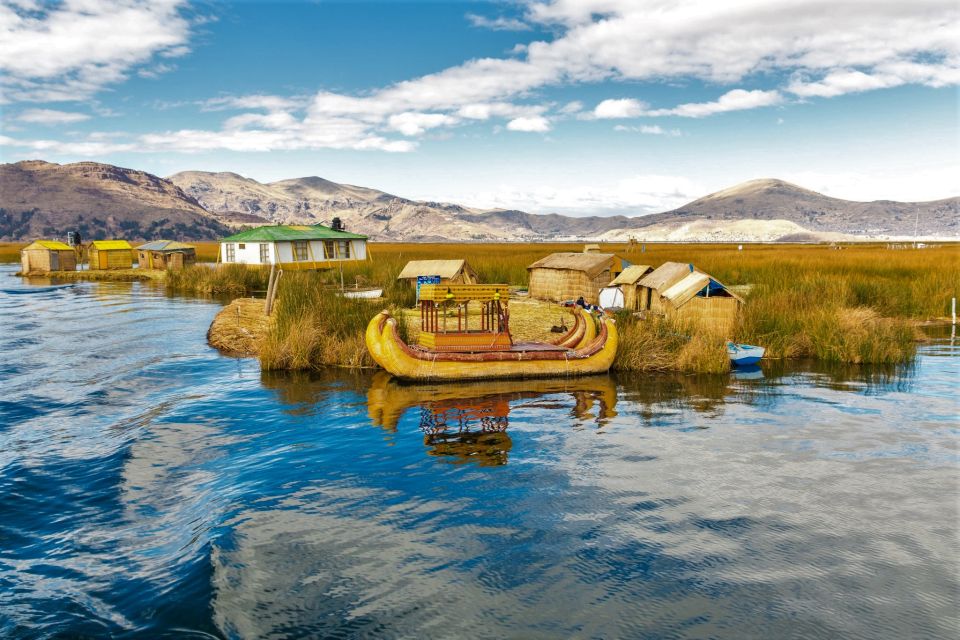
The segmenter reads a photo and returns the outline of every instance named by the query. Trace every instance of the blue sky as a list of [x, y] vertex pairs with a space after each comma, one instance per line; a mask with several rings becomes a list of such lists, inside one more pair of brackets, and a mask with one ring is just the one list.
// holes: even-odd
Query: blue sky
[[190, 3], [177, 0], [70, 0], [52, 3], [0, 0], [0, 71], [3, 75], [0, 150], [3, 160], [103, 161], [166, 175], [189, 169], [231, 171], [263, 181], [310, 175], [382, 189], [403, 196], [573, 215], [656, 212], [749, 179], [776, 176], [834, 196], [855, 199], [929, 200], [960, 194], [960, 131], [957, 87], [960, 82], [960, 11], [955, 2], [920, 1], [908, 3], [777, 1], [532, 0], [528, 2], [294, 2]]

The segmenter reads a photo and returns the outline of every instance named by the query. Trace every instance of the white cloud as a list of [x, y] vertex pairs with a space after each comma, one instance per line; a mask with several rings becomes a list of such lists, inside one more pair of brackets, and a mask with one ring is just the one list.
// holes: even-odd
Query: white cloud
[[533, 187], [504, 184], [491, 191], [467, 194], [450, 194], [446, 199], [481, 208], [494, 208], [517, 209], [535, 213], [561, 213], [569, 215], [611, 215], [618, 214], [633, 215], [653, 213], [672, 209], [703, 195], [705, 191], [702, 187], [690, 179], [680, 176], [644, 174], [606, 182], [575, 185], [544, 185]]
[[698, 118], [725, 112], [750, 109], [761, 107], [777, 105], [783, 102], [783, 96], [777, 91], [751, 90], [734, 89], [722, 95], [715, 101], [703, 103], [692, 103], [682, 104], [673, 108], [649, 110], [643, 115], [652, 116], [674, 116]]
[[499, 31], [527, 31], [531, 29], [530, 25], [518, 19], [501, 16], [494, 18], [490, 18], [480, 15], [472, 14], [465, 15], [472, 25], [479, 28], [484, 28]]
[[22, 112], [16, 119], [22, 122], [50, 125], [76, 123], [90, 119], [90, 115], [82, 113], [61, 111], [49, 109], [29, 109]]
[[507, 125], [507, 130], [522, 132], [545, 132], [549, 131], [551, 127], [549, 121], [544, 116], [534, 116], [532, 117], [520, 117], [510, 120]]
[[624, 132], [630, 132], [648, 135], [660, 135], [674, 137], [678, 137], [683, 134], [679, 129], [665, 129], [658, 125], [646, 125], [634, 126], [616, 125], [614, 128], [615, 131]]
[[[124, 80], [132, 70], [152, 61], [155, 56], [174, 57], [188, 53], [189, 23], [180, 13], [181, 0], [152, 0], [148, 2], [133, 0], [67, 0], [57, 5], [42, 4], [31, 8], [22, 3], [0, 5], [0, 70], [5, 74], [4, 99], [24, 101], [73, 101], [86, 99], [106, 86]], [[162, 67], [154, 66], [154, 73]]]
[[858, 201], [870, 201], [881, 199], [909, 202], [942, 199], [960, 196], [960, 162], [944, 166], [892, 168], [888, 170], [877, 170], [863, 173], [855, 171], [842, 172], [805, 171], [784, 173], [780, 178], [804, 187], [833, 197]]
[[388, 128], [399, 132], [406, 136], [415, 136], [423, 134], [426, 130], [443, 126], [450, 126], [460, 122], [455, 118], [446, 114], [434, 113], [427, 113], [406, 112], [390, 116], [388, 120]]
[[199, 102], [202, 111], [217, 111], [235, 109], [241, 110], [252, 109], [260, 109], [270, 111], [288, 111], [303, 108], [307, 103], [306, 99], [259, 94], [240, 96], [222, 96]]
[[600, 119], [608, 119], [631, 118], [643, 115], [647, 107], [646, 103], [633, 99], [608, 99], [601, 102], [594, 108], [593, 117]]

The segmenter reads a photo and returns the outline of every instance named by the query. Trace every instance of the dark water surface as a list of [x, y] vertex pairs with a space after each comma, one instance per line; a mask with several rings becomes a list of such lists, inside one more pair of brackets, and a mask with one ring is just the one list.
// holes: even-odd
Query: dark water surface
[[0, 282], [0, 636], [503, 638], [944, 638], [958, 635], [958, 350], [946, 338], [924, 346], [914, 366], [898, 369], [820, 369], [799, 365], [723, 377], [672, 376], [598, 377], [583, 380], [402, 386], [381, 375], [282, 375], [261, 373], [256, 361], [224, 358], [206, 345], [204, 333], [219, 304], [169, 296], [150, 284], [88, 283], [45, 289], [24, 283], [4, 267]]

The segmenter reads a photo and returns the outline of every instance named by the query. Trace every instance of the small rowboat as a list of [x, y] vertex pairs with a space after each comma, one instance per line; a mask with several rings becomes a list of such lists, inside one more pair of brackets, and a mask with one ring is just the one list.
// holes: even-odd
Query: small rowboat
[[355, 298], [374, 299], [381, 298], [383, 292], [382, 288], [373, 288], [369, 289], [349, 289], [342, 292], [343, 297], [350, 298]]
[[732, 342], [727, 342], [727, 350], [731, 361], [734, 366], [743, 366], [754, 365], [760, 361], [766, 351], [764, 347], [742, 344], [736, 344]]

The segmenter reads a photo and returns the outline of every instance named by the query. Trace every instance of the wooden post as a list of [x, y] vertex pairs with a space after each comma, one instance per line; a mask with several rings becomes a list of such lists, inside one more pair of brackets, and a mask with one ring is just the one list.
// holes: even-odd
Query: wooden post
[[957, 316], [956, 313], [956, 297], [952, 298], [952, 325], [956, 325]]
[[273, 293], [275, 289], [275, 285], [276, 263], [272, 261], [265, 303], [265, 314], [269, 316], [272, 309]]

